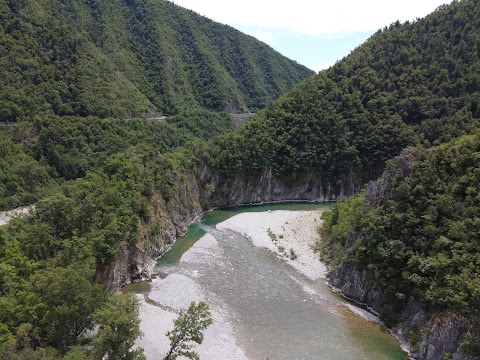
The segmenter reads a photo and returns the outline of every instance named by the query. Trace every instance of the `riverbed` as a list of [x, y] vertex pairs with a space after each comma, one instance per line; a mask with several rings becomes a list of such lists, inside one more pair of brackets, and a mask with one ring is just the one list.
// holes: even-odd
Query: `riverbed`
[[168, 349], [169, 342], [165, 334], [171, 328], [180, 309], [188, 307], [191, 301], [206, 301], [210, 306], [214, 322], [206, 331], [204, 342], [195, 348], [203, 359], [407, 359], [398, 342], [378, 321], [374, 316], [352, 305], [333, 292], [325, 283], [325, 268], [310, 247], [318, 237], [318, 228], [321, 224], [321, 213], [328, 205], [305, 205], [291, 204], [218, 211], [207, 216], [201, 224], [194, 226], [186, 237], [181, 239], [170, 254], [159, 261], [154, 279], [150, 282], [126, 287], [124, 291], [135, 290], [141, 300], [141, 329], [144, 334], [136, 343], [144, 348], [147, 359], [159, 359]]

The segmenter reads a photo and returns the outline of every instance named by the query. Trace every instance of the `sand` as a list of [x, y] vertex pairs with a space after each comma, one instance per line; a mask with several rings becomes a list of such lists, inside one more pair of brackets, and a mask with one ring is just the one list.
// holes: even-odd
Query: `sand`
[[[193, 270], [185, 274], [175, 273], [169, 274], [165, 279], [158, 278], [152, 281], [150, 292], [143, 297], [140, 297], [141, 303], [140, 314], [142, 337], [137, 339], [136, 346], [143, 347], [147, 359], [162, 359], [169, 349], [170, 342], [165, 333], [173, 328], [173, 320], [176, 319], [180, 310], [188, 307], [192, 301], [204, 301], [209, 304], [212, 316], [213, 322], [206, 330], [203, 343], [194, 347], [202, 359], [221, 359], [242, 360], [247, 358], [242, 348], [238, 343], [233, 324], [234, 317], [220, 300], [200, 287], [194, 279], [199, 276], [197, 270]], [[206, 261], [212, 258], [217, 250], [217, 241], [212, 235], [206, 234], [191, 247], [181, 258], [181, 262], [194, 264]]]
[[[173, 328], [173, 320], [177, 317], [180, 310], [188, 307], [192, 301], [204, 301], [209, 304], [214, 322], [206, 330], [203, 344], [194, 347], [202, 359], [247, 359], [243, 345], [250, 339], [243, 339], [236, 329], [236, 315], [219, 299], [198, 284], [198, 279], [209, 274], [203, 274], [195, 265], [216, 260], [221, 249], [213, 234], [207, 234], [199, 240], [182, 256], [180, 263], [188, 266], [182, 266], [174, 273], [170, 273], [167, 277], [154, 279], [149, 293], [141, 297], [141, 329], [144, 335], [136, 341], [136, 345], [144, 348], [147, 359], [161, 359], [169, 348], [169, 340], [164, 333]], [[243, 234], [256, 246], [268, 249], [306, 276], [313, 280], [325, 278], [327, 268], [319, 261], [318, 254], [313, 253], [312, 246], [319, 238], [318, 229], [322, 223], [320, 211], [273, 211], [258, 213], [241, 213], [217, 225], [217, 229], [224, 229]], [[351, 305], [344, 305], [351, 311], [371, 321], [378, 322], [378, 318], [369, 313]], [[306, 295], [320, 302], [326, 301], [316, 290], [303, 284]], [[290, 258], [290, 248], [297, 256], [296, 260]]]
[[33, 210], [33, 206], [30, 206], [26, 207], [20, 207], [12, 210], [1, 212], [0, 213], [0, 226], [2, 226], [8, 224], [13, 218], [18, 217], [29, 214], [30, 211]]
[[[280, 211], [262, 212], [260, 217], [258, 213], [241, 213], [217, 225], [217, 229], [228, 229], [243, 234], [249, 238], [255, 246], [266, 248], [276, 253], [280, 256], [292, 266], [312, 280], [321, 278], [325, 278], [327, 271], [326, 266], [319, 261], [318, 255], [313, 252], [312, 247], [319, 238], [318, 229], [322, 223], [320, 211]], [[291, 258], [291, 248], [297, 256], [296, 260]]]

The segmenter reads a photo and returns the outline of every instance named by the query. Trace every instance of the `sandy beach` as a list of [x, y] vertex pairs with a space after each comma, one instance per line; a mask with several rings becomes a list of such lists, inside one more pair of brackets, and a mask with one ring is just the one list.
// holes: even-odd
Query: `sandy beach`
[[280, 211], [262, 212], [260, 217], [258, 213], [241, 213], [217, 225], [217, 229], [228, 229], [243, 234], [249, 238], [255, 246], [266, 248], [276, 253], [295, 268], [313, 280], [325, 277], [327, 270], [324, 264], [319, 261], [318, 254], [315, 254], [312, 249], [313, 244], [319, 239], [318, 229], [322, 223], [320, 211]]

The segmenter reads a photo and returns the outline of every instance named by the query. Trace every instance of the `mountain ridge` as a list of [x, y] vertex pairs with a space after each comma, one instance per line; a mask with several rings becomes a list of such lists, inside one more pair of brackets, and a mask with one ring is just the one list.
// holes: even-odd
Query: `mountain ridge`
[[91, 1], [75, 0], [64, 4], [60, 1], [25, 0], [20, 2], [5, 1], [0, 8], [1, 29], [0, 50], [2, 62], [1, 80], [4, 85], [0, 94], [2, 101], [1, 121], [12, 121], [29, 117], [43, 111], [50, 111], [57, 115], [107, 116], [126, 117], [139, 116], [151, 110], [173, 116], [183, 108], [201, 107], [217, 111], [233, 111], [258, 110], [287, 90], [295, 83], [313, 74], [311, 70], [281, 55], [267, 45], [228, 26], [219, 24], [165, 0]]

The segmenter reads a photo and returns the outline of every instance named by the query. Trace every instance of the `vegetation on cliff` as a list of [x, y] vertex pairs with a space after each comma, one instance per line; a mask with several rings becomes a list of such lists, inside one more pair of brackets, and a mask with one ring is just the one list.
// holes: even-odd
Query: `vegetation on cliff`
[[[0, 134], [0, 210], [37, 203], [31, 217], [14, 221], [0, 230], [0, 358], [8, 359], [98, 358], [122, 349], [125, 357], [137, 333], [132, 333], [122, 340], [119, 330], [123, 325], [112, 321], [135, 321], [135, 305], [127, 300], [116, 300], [92, 280], [123, 252], [138, 248], [152, 256], [176, 235], [176, 228], [200, 211], [198, 188], [194, 173], [195, 157], [189, 149], [173, 150], [187, 144], [193, 150], [197, 141], [205, 140], [233, 129], [233, 122], [228, 114], [210, 110], [241, 110], [261, 107], [313, 72], [285, 58], [257, 40], [164, 1], [118, 2], [51, 1], [4, 1], [0, 6], [0, 121], [4, 122]], [[154, 111], [169, 114], [167, 119], [139, 119], [132, 116], [155, 116]], [[95, 324], [101, 324], [101, 331], [90, 339], [88, 330]], [[128, 271], [135, 272], [137, 264], [132, 259]]]
[[[56, 354], [57, 350], [62, 354], [84, 343], [87, 330], [97, 323], [95, 313], [107, 311], [110, 295], [101, 287], [91, 282], [96, 273], [116, 259], [121, 251], [139, 247], [153, 256], [155, 248], [159, 248], [170, 240], [165, 223], [167, 219], [187, 218], [200, 207], [198, 195], [191, 188], [194, 181], [184, 175], [191, 172], [194, 164], [184, 150], [163, 155], [139, 148], [129, 147], [125, 152], [111, 155], [94, 170], [89, 170], [84, 177], [69, 181], [49, 190], [48, 194], [36, 203], [34, 212], [26, 218], [12, 221], [0, 231], [0, 354], [3, 359], [32, 359], [44, 353], [31, 350], [41, 348]], [[102, 333], [87, 342], [101, 346], [101, 352], [109, 342], [108, 334]], [[88, 355], [90, 347], [85, 347], [83, 352]], [[130, 267], [135, 271], [136, 264], [131, 262]], [[53, 355], [45, 358], [58, 358]]]
[[127, 152], [130, 148], [135, 147], [142, 151], [158, 154], [165, 154], [178, 147], [200, 140], [206, 140], [234, 129], [232, 117], [225, 113], [216, 113], [201, 108], [182, 112], [165, 120], [128, 119], [126, 120], [113, 118], [101, 119], [94, 117], [83, 117], [37, 116], [30, 122], [23, 122], [14, 127], [4, 127], [0, 132], [0, 210], [31, 204], [65, 181], [84, 177], [88, 171], [102, 167], [110, 156]]
[[[451, 309], [478, 322], [478, 208], [478, 135], [429, 150], [425, 149], [479, 129], [480, 77], [480, 4], [478, 0], [454, 2], [422, 20], [383, 29], [331, 69], [303, 82], [234, 132], [229, 115], [210, 110], [260, 109], [311, 72], [253, 39], [164, 0], [86, 1], [6, 0], [0, 4], [0, 122], [0, 209], [7, 209], [36, 202], [34, 214], [0, 229], [0, 356], [6, 359], [76, 359], [108, 351], [109, 331], [101, 332], [84, 347], [85, 330], [107, 318], [104, 311], [135, 309], [135, 304], [127, 300], [115, 300], [91, 280], [124, 250], [140, 249], [148, 254], [168, 240], [165, 218], [178, 223], [200, 208], [200, 192], [209, 195], [215, 184], [199, 184], [196, 171], [198, 163], [208, 165], [225, 180], [242, 172], [254, 177], [267, 167], [277, 176], [294, 181], [305, 172], [315, 173], [325, 185], [339, 190], [350, 177], [359, 185], [380, 175], [386, 162], [408, 145], [423, 144], [411, 150], [412, 171], [392, 178], [384, 197], [353, 198], [337, 205], [327, 218], [325, 232], [330, 239], [330, 254], [335, 262], [354, 261], [365, 268], [385, 287], [388, 300], [401, 305], [411, 294], [435, 311]], [[155, 112], [170, 115], [165, 121], [134, 118]], [[103, 329], [117, 325], [104, 321]], [[359, 233], [358, 243], [349, 235]], [[395, 160], [386, 171], [395, 170]]]
[[[325, 222], [322, 233], [327, 242], [326, 253], [334, 266], [352, 262], [360, 269], [366, 269], [372, 281], [380, 285], [384, 291], [384, 302], [383, 317], [390, 325], [399, 320], [398, 316], [412, 297], [421, 302], [425, 309], [437, 313], [448, 311], [458, 313], [472, 326], [470, 337], [479, 336], [480, 307], [480, 132], [431, 149], [420, 146], [404, 150], [401, 155], [389, 163], [382, 177], [368, 185], [367, 190], [353, 198], [340, 202], [324, 215]], [[469, 337], [464, 339], [464, 349], [480, 355], [478, 337], [473, 344]]]

